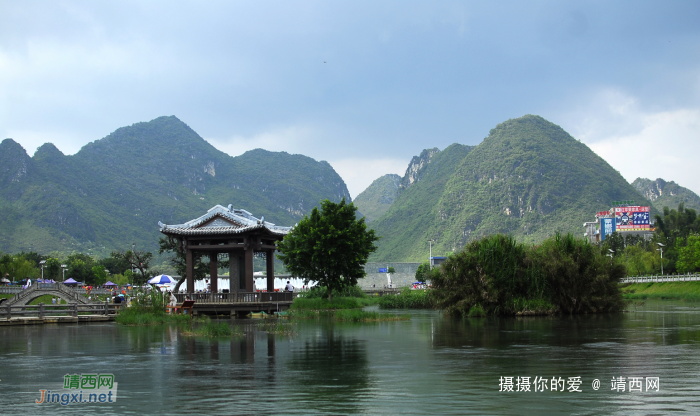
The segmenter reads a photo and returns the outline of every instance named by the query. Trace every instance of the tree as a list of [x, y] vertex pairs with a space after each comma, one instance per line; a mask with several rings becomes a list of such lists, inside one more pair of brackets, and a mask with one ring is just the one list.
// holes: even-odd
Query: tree
[[80, 253], [73, 253], [66, 259], [67, 271], [68, 276], [74, 279], [74, 280], [90, 284], [94, 282], [94, 276], [92, 272], [92, 268], [94, 265], [94, 261], [92, 257], [86, 254]]
[[92, 267], [92, 271], [94, 278], [94, 282], [99, 285], [103, 284], [107, 282], [108, 276], [107, 272], [104, 266], [100, 264]]
[[[187, 268], [186, 265], [186, 252], [175, 238], [168, 236], [159, 238], [159, 255], [168, 252], [172, 253], [169, 261], [172, 266], [180, 277], [180, 278], [173, 291], [178, 292], [181, 285], [186, 279]], [[204, 252], [193, 252], [194, 272], [194, 281], [204, 279], [209, 272], [209, 268], [208, 264], [204, 264], [202, 260]]]
[[111, 253], [111, 257], [126, 262], [129, 266], [130, 269], [137, 269], [140, 273], [139, 282], [134, 282], [132, 283], [144, 284], [149, 276], [150, 262], [153, 256], [153, 254], [149, 252], [130, 250], [125, 252], [117, 251]]
[[419, 265], [419, 266], [416, 272], [415, 277], [416, 281], [425, 282], [427, 282], [430, 271], [430, 263], [426, 261]]
[[45, 273], [44, 278], [58, 280], [61, 268], [61, 262], [56, 258], [49, 258], [46, 262], [44, 269]]
[[700, 270], [700, 235], [696, 234], [692, 234], [687, 237], [687, 245], [679, 249], [679, 256], [676, 264], [677, 268], [680, 273], [694, 272]]
[[347, 205], [344, 198], [340, 203], [334, 203], [328, 200], [321, 201], [321, 212], [315, 206], [310, 216], [306, 216], [285, 236], [284, 240], [278, 243], [278, 258], [283, 262], [289, 273], [304, 279], [306, 283], [313, 281], [326, 288], [329, 301], [332, 301], [332, 291], [356, 285], [358, 279], [365, 276], [364, 266], [370, 253], [376, 250], [374, 242], [378, 240], [373, 230], [367, 230], [364, 217], [356, 220], [355, 212], [357, 208], [351, 203]]

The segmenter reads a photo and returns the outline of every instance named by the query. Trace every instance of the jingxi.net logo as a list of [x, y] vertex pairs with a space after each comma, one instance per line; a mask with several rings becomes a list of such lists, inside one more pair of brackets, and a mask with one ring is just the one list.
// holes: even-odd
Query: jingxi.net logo
[[64, 379], [63, 388], [56, 388], [52, 390], [46, 389], [39, 390], [40, 394], [40, 398], [35, 400], [35, 404], [41, 404], [52, 403], [64, 405], [68, 405], [86, 403], [112, 403], [116, 401], [118, 384], [114, 379], [114, 374], [65, 374]]

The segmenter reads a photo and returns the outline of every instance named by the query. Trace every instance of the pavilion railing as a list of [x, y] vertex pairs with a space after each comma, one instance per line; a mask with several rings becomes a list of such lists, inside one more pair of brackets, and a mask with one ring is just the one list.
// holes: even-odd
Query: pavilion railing
[[236, 292], [232, 293], [175, 293], [174, 295], [177, 299], [178, 303], [182, 303], [185, 300], [193, 300], [199, 304], [215, 304], [219, 303], [223, 304], [238, 303], [251, 303], [274, 302], [291, 302], [298, 294], [291, 292]]

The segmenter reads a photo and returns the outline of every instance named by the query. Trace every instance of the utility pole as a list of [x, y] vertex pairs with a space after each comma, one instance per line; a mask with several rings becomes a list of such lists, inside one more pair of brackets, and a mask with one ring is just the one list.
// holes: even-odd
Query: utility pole
[[432, 242], [434, 242], [434, 240], [430, 239], [432, 240], [429, 240], [430, 251], [429, 258], [429, 269], [432, 270]]
[[663, 270], [663, 248], [665, 245], [661, 243], [657, 243], [658, 246], [659, 244], [659, 249], [656, 250], [659, 251], [660, 251], [661, 265], [661, 273], [662, 277], [664, 273]]

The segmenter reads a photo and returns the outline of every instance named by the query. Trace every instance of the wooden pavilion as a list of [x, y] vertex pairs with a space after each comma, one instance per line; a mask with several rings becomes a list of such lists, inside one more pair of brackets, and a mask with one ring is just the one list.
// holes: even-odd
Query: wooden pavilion
[[229, 275], [231, 292], [254, 292], [253, 261], [254, 256], [265, 257], [267, 266], [267, 292], [274, 292], [274, 253], [276, 249], [275, 242], [282, 240], [292, 227], [282, 227], [265, 221], [263, 217], [259, 219], [246, 210], [216, 205], [204, 215], [183, 224], [169, 225], [159, 222], [160, 232], [177, 240], [182, 250], [186, 252], [187, 280], [187, 293], [194, 293], [194, 252], [206, 252], [210, 259], [211, 293], [218, 293], [218, 255], [225, 252], [229, 257]]

